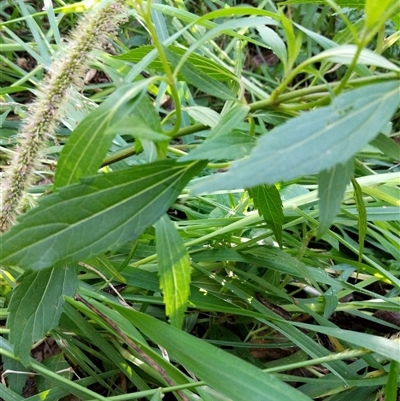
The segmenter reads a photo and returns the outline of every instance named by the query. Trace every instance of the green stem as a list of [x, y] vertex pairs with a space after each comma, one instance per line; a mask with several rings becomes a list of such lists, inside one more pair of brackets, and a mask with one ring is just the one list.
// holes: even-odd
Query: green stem
[[179, 130], [181, 125], [182, 119], [182, 114], [179, 95], [176, 85], [176, 80], [174, 76], [167, 58], [161, 43], [158, 38], [158, 36], [152, 21], [151, 14], [151, 2], [148, 0], [147, 5], [147, 10], [142, 10], [143, 17], [146, 23], [147, 27], [149, 31], [155, 47], [157, 48], [159, 57], [161, 62], [163, 66], [164, 71], [167, 78], [173, 100], [174, 101], [176, 118], [175, 125], [173, 129], [165, 133], [173, 138]]

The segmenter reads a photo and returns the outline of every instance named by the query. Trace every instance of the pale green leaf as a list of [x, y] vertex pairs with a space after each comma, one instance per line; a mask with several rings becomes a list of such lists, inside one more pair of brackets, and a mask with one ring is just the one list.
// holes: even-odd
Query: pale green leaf
[[249, 106], [239, 104], [233, 107], [226, 113], [222, 117], [218, 123], [210, 132], [205, 142], [204, 142], [197, 148], [181, 159], [182, 160], [211, 159], [231, 159], [249, 154], [255, 143], [255, 138], [249, 136], [238, 132], [232, 132], [243, 120], [247, 115], [249, 111]]
[[265, 26], [259, 26], [256, 28], [259, 33], [262, 41], [271, 48], [271, 49], [275, 54], [282, 62], [285, 67], [287, 64], [287, 52], [285, 44], [278, 34], [272, 29]]
[[400, 342], [398, 338], [390, 339], [379, 336], [368, 334], [332, 327], [323, 327], [315, 325], [299, 323], [293, 323], [295, 326], [309, 330], [322, 333], [334, 337], [352, 344], [358, 347], [362, 347], [370, 350], [389, 359], [400, 362]]
[[247, 115], [250, 109], [247, 105], [239, 104], [230, 109], [230, 110], [223, 115], [219, 123], [213, 128], [208, 136], [209, 139], [231, 132], [235, 128], [236, 128], [238, 124], [242, 122]]
[[228, 172], [205, 178], [192, 189], [193, 193], [208, 192], [224, 189], [247, 188], [265, 183], [270, 184], [283, 180], [290, 180], [303, 175], [314, 174], [340, 163], [345, 163], [358, 151], [374, 138], [391, 118], [400, 103], [399, 88], [398, 81], [366, 86], [350, 91], [335, 98], [330, 106], [303, 113], [298, 117], [294, 118], [261, 137], [249, 157], [234, 163]]
[[18, 224], [1, 237], [1, 262], [5, 265], [16, 265], [32, 269], [40, 269], [73, 260], [77, 261], [95, 256], [105, 251], [117, 248], [130, 240], [132, 241], [166, 212], [168, 208], [191, 178], [204, 166], [205, 162], [177, 163], [173, 160], [167, 160], [96, 176], [83, 178], [81, 183], [68, 186], [42, 199], [38, 206], [21, 217]]
[[114, 308], [127, 318], [147, 336], [171, 353], [177, 361], [211, 387], [235, 401], [249, 400], [254, 401], [272, 401], [288, 399], [299, 401], [311, 401], [308, 397], [271, 375], [229, 353], [176, 328], [159, 321], [152, 317], [130, 309], [114, 304]]
[[343, 199], [346, 187], [349, 183], [354, 169], [354, 164], [352, 159], [344, 164], [339, 164], [327, 170], [320, 172], [318, 176], [318, 189], [320, 214], [319, 221], [318, 236], [322, 236], [332, 223], [340, 209], [341, 203]]
[[232, 133], [215, 137], [205, 141], [197, 148], [192, 151], [187, 155], [182, 157], [183, 162], [184, 161], [200, 159], [205, 160], [230, 160], [248, 155], [256, 144], [256, 140], [255, 138], [237, 131], [232, 132]]
[[274, 185], [270, 186], [266, 185], [261, 185], [253, 188], [248, 191], [250, 196], [253, 198], [254, 205], [258, 211], [259, 215], [263, 217], [272, 230], [279, 245], [282, 247], [282, 234], [283, 218], [284, 218], [281, 198], [278, 190]]
[[49, 330], [54, 329], [57, 325], [63, 308], [64, 296], [73, 296], [78, 285], [77, 275], [77, 271], [76, 267], [68, 266], [63, 267], [44, 269], [40, 271], [26, 271], [19, 279], [19, 284], [13, 292], [10, 303], [9, 310], [10, 314], [7, 321], [7, 326], [10, 330], [9, 340], [14, 346], [14, 351], [16, 355], [20, 357], [21, 362], [26, 365], [30, 363], [30, 349], [34, 342], [43, 338]]
[[182, 328], [188, 300], [190, 293], [191, 268], [189, 255], [179, 234], [176, 228], [167, 215], [163, 215], [155, 224], [157, 243], [156, 247], [157, 253], [158, 272], [160, 279], [160, 287], [163, 292], [163, 298], [166, 309], [166, 313], [169, 317], [171, 324], [178, 328]]
[[[357, 46], [353, 45], [343, 45], [335, 47], [325, 50], [313, 58], [316, 60], [326, 59], [333, 62], [344, 64], [351, 64], [356, 54], [357, 50]], [[363, 49], [357, 59], [357, 64], [362, 64], [380, 67], [382, 68], [399, 72], [400, 68], [396, 65], [388, 60], [384, 57], [368, 49]]]
[[138, 84], [131, 84], [121, 87], [113, 94], [100, 106], [85, 118], [72, 133], [66, 145], [64, 146], [57, 164], [57, 168], [55, 176], [55, 187], [58, 188], [73, 183], [78, 182], [81, 176], [95, 174], [100, 167], [103, 160], [110, 148], [116, 133], [114, 127], [118, 123], [131, 113], [137, 107], [140, 100], [140, 96], [147, 87], [149, 82], [145, 81]]
[[215, 111], [209, 108], [201, 106], [194, 106], [182, 108], [182, 110], [188, 113], [190, 117], [204, 125], [213, 128], [220, 122], [221, 118], [219, 114]]

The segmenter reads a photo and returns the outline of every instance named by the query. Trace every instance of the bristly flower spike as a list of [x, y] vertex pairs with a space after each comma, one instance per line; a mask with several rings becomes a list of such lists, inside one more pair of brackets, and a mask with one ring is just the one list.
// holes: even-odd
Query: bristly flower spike
[[61, 117], [62, 107], [68, 98], [68, 94], [73, 86], [80, 88], [83, 86], [84, 74], [87, 69], [91, 51], [96, 48], [101, 48], [105, 42], [108, 34], [114, 32], [118, 25], [124, 18], [125, 0], [117, 0], [108, 2], [105, 6], [101, 5], [83, 18], [71, 34], [67, 45], [61, 49], [39, 89], [39, 94], [36, 100], [30, 105], [25, 119], [19, 132], [19, 144], [16, 150], [16, 154], [4, 174], [1, 185], [0, 208], [0, 232], [5, 232], [14, 224], [21, 207], [21, 202], [26, 190], [32, 183], [35, 169], [38, 165], [41, 153], [49, 139], [54, 138], [55, 131]]

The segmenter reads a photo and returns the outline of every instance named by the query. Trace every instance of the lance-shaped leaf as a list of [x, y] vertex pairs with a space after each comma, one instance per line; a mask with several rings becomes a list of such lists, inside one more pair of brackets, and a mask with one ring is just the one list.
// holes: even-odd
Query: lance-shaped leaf
[[341, 202], [342, 202], [346, 187], [349, 183], [354, 169], [354, 164], [352, 159], [344, 164], [339, 164], [330, 169], [322, 171], [318, 176], [318, 191], [319, 199], [320, 217], [319, 222], [320, 222], [318, 234], [320, 237], [329, 228], [340, 209]]
[[261, 185], [248, 190], [249, 194], [253, 199], [254, 205], [257, 209], [260, 216], [263, 216], [266, 222], [271, 228], [279, 245], [282, 247], [282, 229], [284, 216], [283, 212], [282, 201], [278, 190], [275, 185], [269, 186], [265, 185]]
[[166, 308], [166, 313], [170, 319], [170, 323], [177, 328], [181, 328], [184, 320], [184, 314], [187, 308], [187, 303], [190, 293], [190, 283], [191, 269], [189, 256], [182, 240], [173, 223], [166, 214], [155, 224], [157, 243], [157, 254], [158, 272], [160, 279], [160, 287], [163, 292], [163, 297]]
[[69, 296], [73, 296], [78, 285], [77, 272], [76, 267], [70, 266], [44, 269], [40, 271], [26, 271], [19, 279], [20, 283], [13, 292], [9, 307], [10, 314], [7, 320], [7, 326], [10, 330], [9, 340], [14, 346], [14, 351], [16, 355], [20, 357], [22, 363], [26, 365], [30, 362], [30, 350], [33, 343], [44, 337], [49, 330], [53, 329], [57, 326], [63, 307], [65, 295]]
[[[110, 148], [117, 130], [121, 129], [121, 133], [126, 134], [128, 123], [130, 127], [130, 135], [139, 137], [160, 140], [169, 139], [161, 134], [161, 125], [157, 114], [148, 99], [142, 96], [148, 85], [149, 81], [126, 85], [120, 88], [113, 94], [100, 106], [86, 117], [73, 132], [61, 153], [55, 176], [55, 188], [78, 182], [82, 176], [95, 174], [100, 167], [103, 160]], [[148, 121], [147, 125], [143, 121]]]
[[298, 117], [292, 119], [261, 137], [249, 157], [234, 163], [228, 172], [212, 176], [203, 180], [192, 189], [193, 193], [210, 192], [223, 189], [247, 188], [262, 184], [272, 184], [279, 181], [290, 180], [304, 175], [315, 174], [323, 170], [328, 169], [339, 163], [345, 163], [358, 151], [378, 135], [380, 131], [390, 119], [398, 108], [400, 101], [398, 81], [370, 85], [347, 92], [335, 98], [330, 106], [303, 113]]
[[167, 160], [82, 179], [81, 183], [62, 188], [57, 192], [42, 199], [37, 207], [20, 218], [19, 223], [1, 237], [1, 264], [6, 265], [18, 265], [25, 268], [40, 269], [69, 261], [83, 260], [97, 255], [105, 251], [115, 249], [130, 240], [134, 240], [149, 226], [162, 216], [190, 179], [204, 166], [206, 162], [176, 163], [172, 160]]

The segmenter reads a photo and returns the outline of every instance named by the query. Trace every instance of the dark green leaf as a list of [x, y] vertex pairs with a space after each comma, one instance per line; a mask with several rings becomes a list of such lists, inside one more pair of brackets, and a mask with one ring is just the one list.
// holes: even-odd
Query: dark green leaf
[[282, 247], [282, 234], [283, 218], [284, 218], [281, 198], [278, 190], [274, 185], [270, 186], [262, 185], [253, 188], [248, 191], [253, 200], [255, 208], [257, 209], [260, 216], [264, 217], [265, 221], [271, 228], [279, 245]]
[[65, 295], [69, 296], [73, 296], [78, 285], [77, 274], [76, 267], [66, 266], [67, 267], [50, 268], [39, 271], [26, 271], [19, 279], [20, 283], [13, 292], [10, 303], [9, 310], [10, 314], [7, 321], [7, 326], [10, 330], [10, 341], [14, 346], [14, 351], [16, 355], [20, 357], [22, 363], [26, 365], [30, 363], [30, 350], [33, 343], [38, 340], [43, 338], [47, 332], [57, 326], [63, 307]]
[[[216, 80], [221, 81], [235, 78], [235, 75], [226, 68], [207, 58], [198, 54], [192, 53], [188, 58], [188, 62], [199, 70]], [[151, 45], [146, 45], [132, 50], [122, 55], [115, 56], [115, 58], [128, 61], [135, 63], [139, 62], [155, 48]], [[158, 57], [154, 62], [149, 63], [148, 68], [154, 69], [159, 72], [164, 72], [163, 64]], [[187, 50], [177, 46], [169, 46], [168, 50], [180, 57], [184, 55]], [[181, 74], [178, 78], [180, 80], [185, 77]]]
[[[188, 61], [181, 66], [180, 72], [189, 83], [204, 92], [213, 96], [226, 100], [234, 100], [235, 98], [234, 94], [222, 83], [212, 77], [198, 68], [194, 65]], [[178, 65], [181, 57], [166, 49], [166, 53], [168, 58], [174, 66]]]
[[320, 214], [318, 236], [322, 236], [332, 223], [340, 209], [341, 203], [342, 202], [346, 187], [349, 183], [354, 170], [354, 164], [352, 159], [344, 164], [339, 164], [328, 170], [323, 170], [318, 176], [318, 190]]
[[5, 265], [13, 265], [33, 269], [40, 269], [73, 260], [78, 261], [95, 256], [105, 251], [115, 249], [128, 241], [136, 238], [165, 212], [191, 178], [204, 166], [205, 162], [175, 163], [174, 160], [162, 161], [83, 179], [81, 183], [68, 186], [41, 200], [38, 207], [31, 210], [20, 218], [19, 223], [1, 237], [1, 262]]

